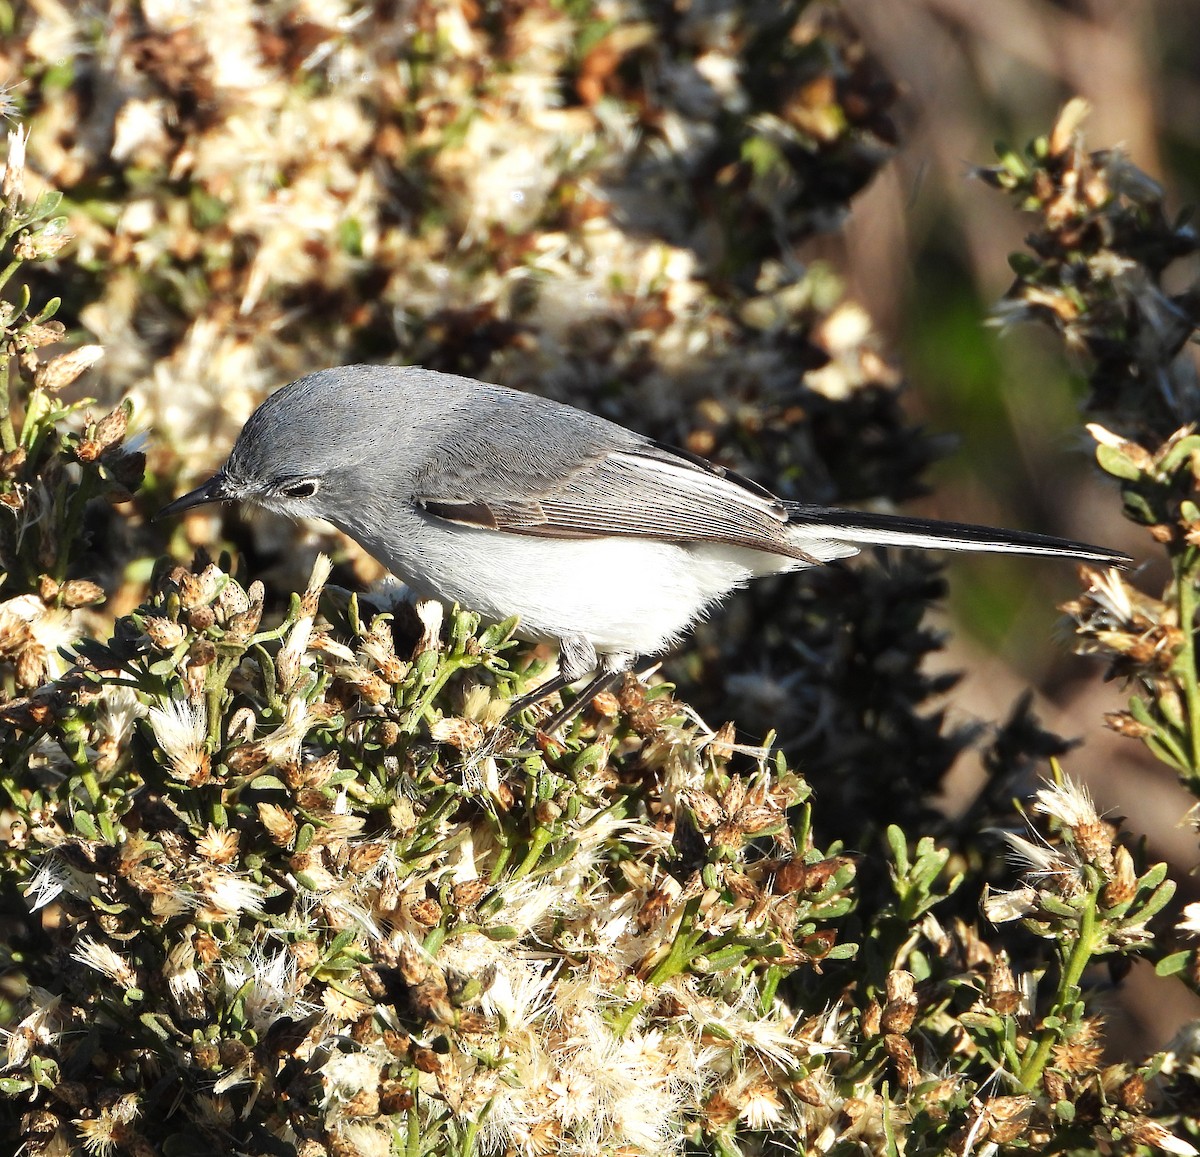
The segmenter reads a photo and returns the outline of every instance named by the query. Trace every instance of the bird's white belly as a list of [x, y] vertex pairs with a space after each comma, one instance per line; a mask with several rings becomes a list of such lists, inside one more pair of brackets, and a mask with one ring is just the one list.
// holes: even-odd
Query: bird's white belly
[[536, 641], [555, 641], [570, 635], [582, 635], [600, 652], [651, 654], [661, 651], [726, 593], [755, 576], [798, 567], [796, 560], [720, 544], [698, 543], [683, 545], [636, 538], [562, 539], [518, 535], [462, 526], [440, 527], [426, 523], [420, 535], [409, 538], [398, 549], [376, 555], [420, 595], [454, 601], [493, 620], [519, 614], [518, 637]]

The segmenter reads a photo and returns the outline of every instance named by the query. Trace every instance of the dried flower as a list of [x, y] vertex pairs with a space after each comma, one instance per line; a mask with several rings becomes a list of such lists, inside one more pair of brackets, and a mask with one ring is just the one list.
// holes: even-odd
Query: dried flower
[[89, 937], [81, 938], [72, 954], [72, 958], [99, 972], [122, 987], [127, 989], [135, 987], [137, 983], [136, 973], [126, 960], [108, 945]]
[[263, 886], [227, 871], [213, 869], [200, 871], [197, 882], [197, 900], [203, 905], [197, 910], [200, 918], [218, 922], [245, 912], [260, 916], [266, 893]]
[[439, 650], [443, 610], [442, 604], [434, 600], [420, 600], [414, 607], [422, 626], [422, 634], [413, 651], [414, 659], [424, 652]]
[[1200, 1151], [1194, 1145], [1172, 1133], [1158, 1122], [1145, 1117], [1140, 1117], [1131, 1122], [1128, 1128], [1128, 1136], [1135, 1144], [1148, 1146], [1161, 1152], [1172, 1154], [1178, 1157], [1195, 1157]]
[[173, 699], [151, 707], [147, 714], [147, 719], [157, 741], [168, 761], [175, 778], [190, 786], [198, 786], [210, 778], [210, 761], [206, 746], [208, 725], [205, 704], [179, 699]]
[[238, 853], [239, 837], [238, 833], [227, 829], [220, 830], [210, 823], [205, 833], [197, 842], [196, 849], [200, 856], [212, 863], [219, 864], [229, 864], [236, 858]]
[[200, 1020], [207, 1012], [204, 994], [204, 986], [199, 973], [195, 967], [196, 953], [191, 940], [186, 938], [170, 950], [164, 970], [170, 994], [181, 1017], [188, 1020]]
[[187, 636], [187, 629], [181, 624], [160, 616], [150, 616], [145, 619], [145, 633], [155, 647], [161, 650], [170, 651], [182, 643]]
[[[105, 353], [103, 346], [96, 344], [90, 344], [78, 347], [68, 352], [57, 356], [39, 366], [35, 375], [35, 385], [40, 389], [52, 395], [68, 387], [87, 370], [103, 358]], [[122, 422], [120, 436], [124, 434], [124, 422]], [[115, 413], [126, 414], [122, 408]], [[109, 441], [117, 441], [117, 437]]]
[[108, 1157], [120, 1148], [125, 1149], [133, 1139], [129, 1126], [141, 1113], [136, 1095], [124, 1094], [112, 1104], [101, 1109], [97, 1117], [76, 1119], [74, 1123], [83, 1139], [84, 1148], [90, 1153], [103, 1157]]
[[8, 131], [7, 138], [8, 150], [3, 175], [0, 179], [0, 194], [10, 208], [15, 207], [23, 197], [26, 159], [26, 147], [30, 133], [26, 127], [19, 125]]
[[46, 605], [40, 596], [29, 594], [10, 599], [0, 604], [0, 660], [9, 660], [15, 664], [18, 681], [23, 688], [38, 687], [49, 679], [60, 678], [67, 669], [66, 653], [79, 638], [80, 626], [79, 619], [68, 610]]
[[291, 847], [297, 830], [296, 820], [289, 810], [279, 805], [259, 801], [257, 808], [260, 820], [274, 843], [282, 847]]

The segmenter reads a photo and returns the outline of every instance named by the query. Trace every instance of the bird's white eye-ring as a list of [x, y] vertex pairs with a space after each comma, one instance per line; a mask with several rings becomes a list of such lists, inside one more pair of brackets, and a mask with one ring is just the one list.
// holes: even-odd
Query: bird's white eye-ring
[[282, 485], [279, 489], [279, 495], [295, 499], [304, 499], [313, 497], [319, 491], [320, 479], [311, 478], [299, 480]]

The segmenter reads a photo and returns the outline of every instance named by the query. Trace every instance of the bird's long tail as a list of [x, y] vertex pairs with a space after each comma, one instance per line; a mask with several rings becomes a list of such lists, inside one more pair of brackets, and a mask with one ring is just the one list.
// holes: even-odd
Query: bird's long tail
[[810, 530], [813, 540], [862, 546], [877, 545], [1062, 557], [1120, 567], [1126, 567], [1133, 561], [1128, 555], [1114, 550], [1046, 535], [906, 516], [837, 509], [788, 502], [789, 528], [794, 528], [795, 543], [802, 548]]

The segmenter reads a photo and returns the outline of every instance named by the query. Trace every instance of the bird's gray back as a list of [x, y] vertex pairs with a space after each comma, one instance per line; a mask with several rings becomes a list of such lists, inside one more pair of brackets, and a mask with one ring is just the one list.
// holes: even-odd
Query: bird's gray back
[[274, 475], [322, 475], [368, 463], [376, 477], [388, 477], [393, 491], [432, 485], [438, 493], [458, 493], [467, 477], [476, 488], [481, 480], [500, 497], [520, 491], [534, 480], [559, 480], [612, 451], [644, 446], [644, 438], [595, 415], [543, 398], [420, 367], [384, 366], [350, 366], [320, 371], [297, 380], [270, 396], [246, 423], [226, 467], [231, 476], [251, 480]]

